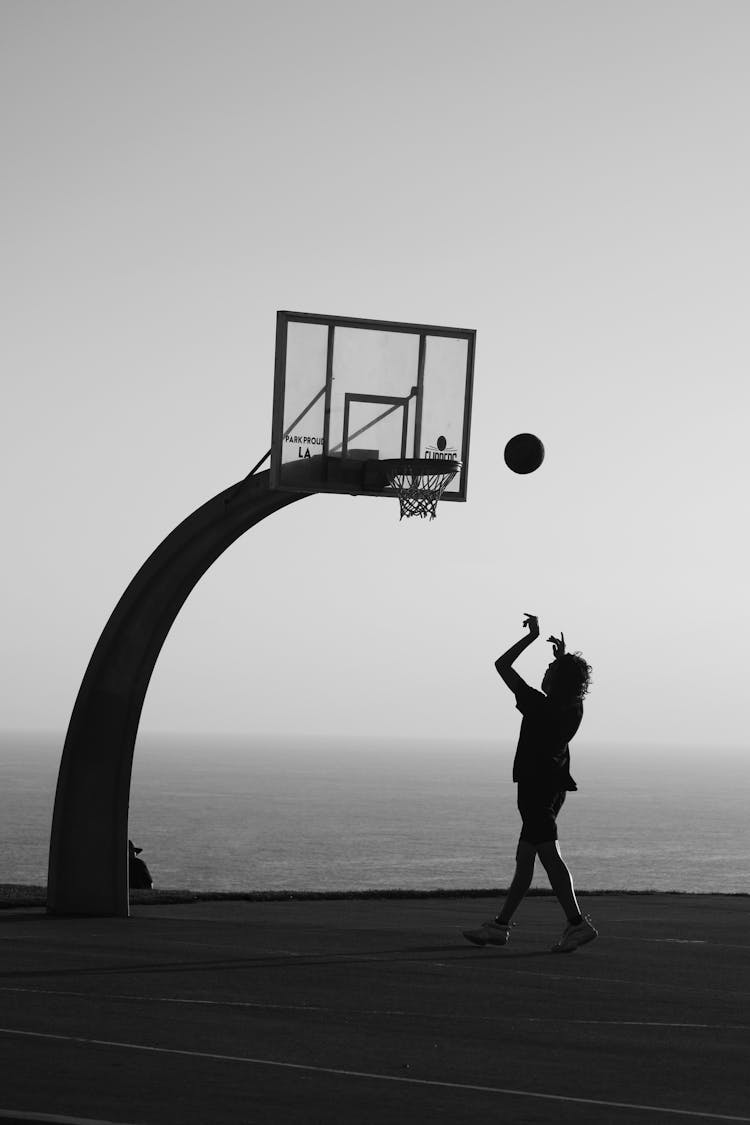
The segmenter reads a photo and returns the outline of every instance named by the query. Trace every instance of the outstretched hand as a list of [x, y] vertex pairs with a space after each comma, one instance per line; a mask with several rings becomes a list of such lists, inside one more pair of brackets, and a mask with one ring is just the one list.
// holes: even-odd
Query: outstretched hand
[[523, 625], [524, 628], [528, 628], [530, 636], [535, 639], [539, 636], [539, 624], [537, 616], [525, 614]]
[[564, 635], [561, 630], [560, 639], [550, 636], [547, 641], [553, 645], [553, 654], [555, 659], [562, 657], [565, 653], [565, 644]]

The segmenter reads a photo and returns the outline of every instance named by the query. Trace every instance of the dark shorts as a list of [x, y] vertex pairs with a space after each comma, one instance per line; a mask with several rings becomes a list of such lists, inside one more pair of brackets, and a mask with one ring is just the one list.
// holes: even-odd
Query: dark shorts
[[556, 819], [566, 797], [566, 791], [551, 791], [519, 783], [517, 796], [518, 808], [522, 818], [522, 827], [520, 839], [536, 845], [558, 839]]

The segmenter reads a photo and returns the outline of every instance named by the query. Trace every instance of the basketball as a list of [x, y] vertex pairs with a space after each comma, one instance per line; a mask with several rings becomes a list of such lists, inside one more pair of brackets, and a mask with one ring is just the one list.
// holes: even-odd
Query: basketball
[[544, 446], [540, 439], [533, 434], [522, 433], [511, 438], [505, 446], [504, 459], [507, 466], [514, 472], [520, 474], [527, 474], [536, 470], [541, 465], [545, 455]]

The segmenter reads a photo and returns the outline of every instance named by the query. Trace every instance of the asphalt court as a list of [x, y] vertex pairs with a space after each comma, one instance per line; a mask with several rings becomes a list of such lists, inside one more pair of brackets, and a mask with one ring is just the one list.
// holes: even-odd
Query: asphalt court
[[3, 1073], [0, 1121], [48, 1115], [132, 1125], [420, 1121], [475, 1122], [487, 1117], [521, 1123], [750, 1121], [750, 897], [740, 896], [607, 895], [580, 898], [601, 934], [598, 940], [570, 955], [548, 952], [564, 923], [555, 899], [532, 896], [521, 906], [508, 948], [479, 950], [462, 940], [460, 930], [492, 916], [497, 901], [466, 898], [328, 900], [269, 902], [222, 901], [134, 907], [131, 919], [51, 919], [41, 909], [0, 913], [0, 1047]]

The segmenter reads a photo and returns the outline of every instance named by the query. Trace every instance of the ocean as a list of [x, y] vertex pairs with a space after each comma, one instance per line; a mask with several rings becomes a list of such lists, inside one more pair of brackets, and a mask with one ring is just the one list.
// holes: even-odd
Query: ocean
[[[137, 742], [132, 781], [129, 833], [150, 868], [156, 887], [219, 891], [486, 888], [506, 886], [511, 879], [519, 822], [510, 774], [514, 746], [488, 743], [404, 742], [370, 739], [144, 735]], [[561, 848], [580, 890], [650, 890], [696, 892], [750, 892], [750, 763], [738, 752], [608, 747], [572, 744], [573, 771], [580, 791], [569, 796], [559, 818]], [[46, 884], [51, 815], [63, 737], [23, 735], [0, 736], [0, 883]], [[544, 870], [538, 863], [534, 886], [547, 886]]]

